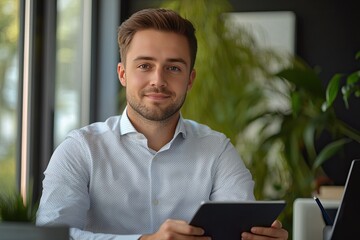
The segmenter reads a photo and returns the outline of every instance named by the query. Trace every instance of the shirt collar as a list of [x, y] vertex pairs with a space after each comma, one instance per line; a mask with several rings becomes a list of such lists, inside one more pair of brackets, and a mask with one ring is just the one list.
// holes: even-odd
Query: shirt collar
[[181, 133], [184, 139], [185, 137], [186, 139], [186, 130], [184, 120], [181, 113], [180, 112], [180, 117], [176, 128], [174, 136], [176, 136]]
[[[120, 123], [120, 135], [125, 135], [129, 133], [137, 133], [137, 131], [131, 122], [127, 115], [127, 107], [126, 107], [123, 112], [121, 116]], [[186, 130], [184, 120], [181, 113], [180, 112], [180, 117], [176, 128], [175, 131], [174, 137], [181, 133], [184, 139], [185, 137], [186, 139]]]
[[135, 133], [137, 132], [127, 115], [127, 108], [125, 108], [121, 116], [120, 123], [120, 135], [125, 135], [129, 133]]

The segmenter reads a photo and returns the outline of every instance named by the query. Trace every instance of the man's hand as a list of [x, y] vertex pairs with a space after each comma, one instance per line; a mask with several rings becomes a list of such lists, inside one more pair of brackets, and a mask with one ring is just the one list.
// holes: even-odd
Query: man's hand
[[282, 225], [280, 221], [276, 220], [272, 223], [271, 227], [252, 227], [251, 229], [251, 233], [246, 232], [242, 233], [241, 238], [242, 236], [242, 240], [264, 240], [273, 239], [284, 240], [288, 239], [288, 233], [284, 228], [283, 230]]
[[197, 240], [209, 240], [212, 238], [203, 236], [204, 232], [204, 230], [200, 228], [189, 225], [187, 222], [180, 220], [172, 220], [168, 219], [162, 224], [157, 232], [153, 234], [148, 235], [144, 235], [139, 239], [142, 240]]

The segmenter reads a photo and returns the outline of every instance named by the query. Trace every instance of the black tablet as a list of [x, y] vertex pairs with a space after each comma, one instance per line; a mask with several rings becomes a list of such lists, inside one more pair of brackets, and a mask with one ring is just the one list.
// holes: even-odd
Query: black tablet
[[255, 201], [233, 202], [206, 202], [202, 203], [190, 222], [191, 225], [203, 228], [206, 236], [211, 236], [213, 240], [237, 240], [241, 239], [241, 233], [250, 231], [251, 227], [256, 226], [270, 227], [273, 222], [277, 218], [284, 208], [286, 204], [285, 201]]

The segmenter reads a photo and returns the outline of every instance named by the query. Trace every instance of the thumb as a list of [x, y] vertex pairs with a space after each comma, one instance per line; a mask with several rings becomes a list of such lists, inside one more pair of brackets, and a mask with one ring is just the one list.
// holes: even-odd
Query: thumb
[[282, 227], [282, 223], [278, 220], [276, 220], [272, 223], [271, 227], [279, 229], [283, 228]]

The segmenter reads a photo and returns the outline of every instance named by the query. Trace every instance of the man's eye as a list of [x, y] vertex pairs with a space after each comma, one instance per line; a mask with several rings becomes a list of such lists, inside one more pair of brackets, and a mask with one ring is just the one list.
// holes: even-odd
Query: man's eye
[[167, 68], [171, 71], [180, 71], [181, 69], [175, 66], [171, 66]]
[[144, 70], [145, 70], [150, 68], [151, 67], [147, 64], [142, 64], [137, 67]]

